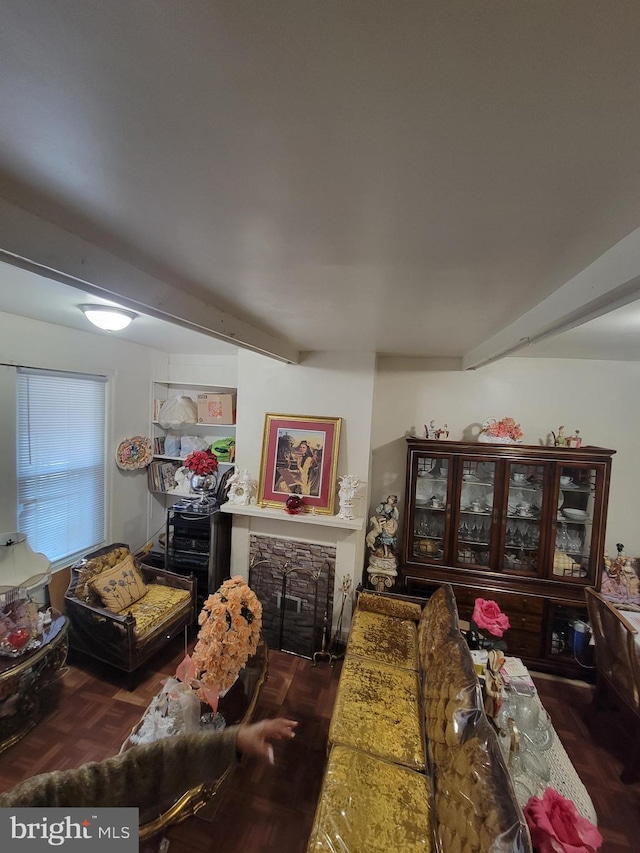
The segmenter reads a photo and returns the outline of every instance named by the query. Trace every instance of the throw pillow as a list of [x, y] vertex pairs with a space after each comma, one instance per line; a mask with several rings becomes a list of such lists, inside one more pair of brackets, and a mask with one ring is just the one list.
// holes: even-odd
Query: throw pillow
[[104, 607], [109, 610], [117, 613], [137, 601], [145, 595], [147, 588], [140, 573], [134, 563], [133, 558], [130, 553], [126, 558], [112, 568], [105, 569], [88, 583], [99, 596]]

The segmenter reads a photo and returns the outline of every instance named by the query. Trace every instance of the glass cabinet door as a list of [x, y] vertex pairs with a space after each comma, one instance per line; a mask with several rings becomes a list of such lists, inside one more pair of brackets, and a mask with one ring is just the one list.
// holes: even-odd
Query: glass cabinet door
[[495, 461], [482, 461], [470, 459], [462, 459], [462, 477], [459, 504], [457, 508], [457, 530], [455, 535], [454, 554], [455, 566], [489, 568], [494, 548], [495, 532], [493, 523], [495, 500], [495, 489], [497, 465]]
[[520, 574], [537, 575], [541, 566], [543, 502], [546, 466], [534, 463], [530, 464], [512, 462], [507, 465], [507, 501], [504, 533], [502, 567], [503, 571]]
[[592, 583], [596, 573], [590, 557], [592, 549], [592, 524], [595, 498], [597, 473], [596, 469], [584, 466], [565, 465], [559, 468], [559, 474], [557, 491], [558, 501], [558, 509], [556, 522], [554, 555], [552, 572], [554, 576], [568, 579], [573, 578], [585, 583]]
[[414, 557], [423, 557], [431, 563], [445, 561], [445, 544], [448, 526], [447, 521], [450, 515], [449, 498], [449, 479], [450, 467], [448, 458], [425, 456], [417, 457], [417, 468], [415, 482], [415, 495], [412, 532], [413, 536], [412, 552]]

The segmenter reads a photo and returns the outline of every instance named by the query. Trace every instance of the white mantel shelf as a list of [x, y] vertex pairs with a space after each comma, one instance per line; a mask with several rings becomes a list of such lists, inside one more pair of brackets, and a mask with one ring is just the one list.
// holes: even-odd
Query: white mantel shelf
[[322, 526], [355, 530], [363, 530], [364, 518], [356, 518], [349, 520], [333, 515], [305, 513], [289, 514], [284, 509], [264, 508], [257, 505], [246, 505], [242, 506], [225, 503], [220, 507], [221, 511], [233, 514], [290, 522], [298, 524], [310, 524]]

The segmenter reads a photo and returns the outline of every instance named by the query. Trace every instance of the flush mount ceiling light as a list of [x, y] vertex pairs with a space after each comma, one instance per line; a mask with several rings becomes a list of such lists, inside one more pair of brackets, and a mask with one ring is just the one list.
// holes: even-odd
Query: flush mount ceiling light
[[84, 304], [79, 306], [80, 309], [91, 323], [103, 330], [108, 331], [122, 331], [138, 316], [136, 313], [116, 306]]

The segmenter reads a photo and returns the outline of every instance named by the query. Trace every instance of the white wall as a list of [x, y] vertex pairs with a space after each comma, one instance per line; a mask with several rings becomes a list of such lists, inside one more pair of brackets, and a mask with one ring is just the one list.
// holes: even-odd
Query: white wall
[[453, 441], [472, 439], [484, 419], [511, 416], [522, 424], [527, 444], [546, 444], [549, 433], [563, 423], [567, 435], [579, 429], [585, 443], [614, 449], [606, 542], [609, 553], [616, 554], [615, 542], [623, 542], [627, 554], [640, 556], [640, 527], [637, 520], [640, 491], [640, 473], [638, 423], [640, 419], [640, 363], [603, 361], [519, 358], [506, 359], [476, 371], [453, 370], [449, 363], [415, 359], [379, 358], [374, 399], [372, 442], [372, 498], [391, 490], [403, 496], [406, 446], [403, 436], [409, 433], [424, 437], [424, 424], [433, 418], [438, 426], [447, 421]]
[[[338, 463], [338, 475], [352, 473], [367, 481], [369, 476], [371, 427], [375, 370], [375, 357], [373, 353], [307, 353], [299, 365], [284, 364], [242, 349], [238, 355], [237, 463], [258, 478], [260, 469], [265, 413], [276, 413], [343, 418]], [[310, 525], [294, 525], [288, 522], [283, 508], [282, 521], [256, 520], [250, 521], [234, 516], [232, 559], [232, 572], [247, 573], [250, 531], [310, 541], [337, 544], [335, 602], [340, 600], [338, 590], [346, 573], [350, 574], [355, 584], [360, 583], [364, 559], [364, 530], [355, 532]], [[353, 508], [357, 515], [364, 515], [368, 501], [366, 481], [361, 489], [362, 495]], [[345, 627], [349, 624], [350, 614], [345, 610]]]
[[[122, 439], [138, 434], [147, 435], [149, 431], [151, 384], [154, 375], [166, 372], [166, 354], [103, 334], [92, 334], [7, 314], [0, 313], [0, 363], [93, 373], [109, 376], [108, 476], [109, 541], [124, 541], [136, 549], [146, 541], [148, 534], [149, 495], [145, 470], [125, 472], [116, 467], [115, 450]], [[3, 464], [2, 500], [0, 504], [0, 531], [16, 531], [15, 395], [11, 371], [5, 369], [0, 376], [0, 434], [5, 453]]]

